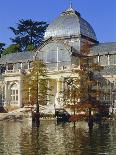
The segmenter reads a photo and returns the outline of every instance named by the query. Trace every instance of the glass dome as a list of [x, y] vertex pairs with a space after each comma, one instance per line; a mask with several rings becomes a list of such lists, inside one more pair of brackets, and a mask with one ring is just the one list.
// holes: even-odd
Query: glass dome
[[51, 37], [62, 37], [77, 36], [77, 37], [81, 35], [88, 37], [92, 39], [97, 40], [96, 35], [93, 29], [89, 23], [85, 20], [82, 17], [81, 19], [80, 13], [76, 11], [71, 7], [70, 8], [63, 12], [62, 12], [60, 16], [49, 25], [45, 33], [45, 34], [44, 38], [47, 39]]

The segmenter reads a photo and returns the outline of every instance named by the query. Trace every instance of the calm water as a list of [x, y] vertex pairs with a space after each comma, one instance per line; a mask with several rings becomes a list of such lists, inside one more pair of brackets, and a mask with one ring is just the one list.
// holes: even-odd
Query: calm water
[[42, 121], [39, 129], [33, 127], [32, 129], [31, 124], [29, 120], [25, 120], [21, 122], [10, 122], [12, 121], [4, 122], [0, 122], [0, 155], [100, 155], [98, 154], [115, 155], [116, 153], [116, 123], [115, 125], [111, 125], [105, 124], [105, 125], [101, 127], [95, 126], [94, 127], [93, 131], [89, 131], [88, 128], [87, 124], [83, 122], [79, 123], [76, 124], [76, 128], [74, 130], [73, 124], [61, 124], [57, 125], [54, 121]]

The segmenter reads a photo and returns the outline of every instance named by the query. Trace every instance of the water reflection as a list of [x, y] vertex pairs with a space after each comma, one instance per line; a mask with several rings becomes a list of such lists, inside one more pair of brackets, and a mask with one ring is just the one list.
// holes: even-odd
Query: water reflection
[[116, 124], [114, 125], [105, 124], [101, 126], [96, 126], [91, 130], [89, 130], [87, 124], [84, 122], [77, 123], [75, 128], [73, 127], [73, 123], [71, 124], [61, 124], [57, 125], [55, 121], [42, 121], [40, 126], [39, 128], [33, 127], [32, 129], [30, 122], [31, 121], [25, 120], [22, 122], [0, 122], [0, 155], [55, 155], [91, 155], [106, 154], [115, 155], [116, 149], [116, 141], [115, 143], [116, 135]]

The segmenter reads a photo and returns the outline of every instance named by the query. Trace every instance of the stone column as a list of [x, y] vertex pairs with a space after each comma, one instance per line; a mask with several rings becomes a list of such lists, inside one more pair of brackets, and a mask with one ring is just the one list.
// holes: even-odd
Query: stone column
[[5, 82], [5, 90], [4, 88], [5, 93], [4, 91], [5, 94], [4, 99], [5, 97], [5, 102], [4, 103], [6, 107], [7, 101], [7, 82]]
[[110, 64], [110, 55], [108, 53], [108, 67]]
[[8, 83], [9, 82], [5, 81], [5, 106], [10, 103], [10, 91], [8, 87]]
[[21, 66], [21, 70], [23, 67], [23, 63], [21, 61], [21, 65], [20, 63]]
[[98, 53], [98, 65], [100, 62], [100, 55]]
[[31, 96], [30, 92], [31, 88], [29, 86], [29, 103], [31, 103]]
[[61, 100], [62, 98], [61, 103], [62, 108], [64, 104], [64, 102], [63, 97], [64, 99], [64, 92], [65, 88], [64, 77], [62, 80], [62, 86], [61, 91], [62, 89]]
[[55, 103], [55, 108], [59, 108], [59, 98], [60, 86], [60, 79], [57, 79], [56, 82], [56, 90]]
[[64, 89], [64, 81], [60, 79], [57, 79], [57, 91], [55, 99], [55, 104], [57, 109], [57, 106], [59, 109], [62, 105], [62, 101], [61, 101], [63, 96], [62, 92]]
[[28, 62], [28, 71], [30, 68], [30, 62], [28, 60], [27, 64]]
[[22, 83], [21, 78], [18, 82], [18, 106], [21, 107], [22, 107], [22, 92], [23, 94], [22, 89]]
[[49, 105], [50, 101], [50, 89], [49, 91], [50, 87], [50, 81], [48, 80], [47, 88], [48, 87], [47, 95], [48, 93], [47, 98], [48, 102], [47, 100], [47, 105]]
[[62, 91], [64, 91], [65, 86], [64, 82], [64, 78], [62, 81]]
[[8, 71], [8, 63], [6, 63], [6, 71]]
[[59, 50], [57, 46], [57, 72], [59, 69]]
[[4, 99], [4, 83], [2, 83], [2, 92], [1, 96], [2, 94], [1, 102], [2, 100], [2, 104], [4, 107], [4, 101], [3, 103]]

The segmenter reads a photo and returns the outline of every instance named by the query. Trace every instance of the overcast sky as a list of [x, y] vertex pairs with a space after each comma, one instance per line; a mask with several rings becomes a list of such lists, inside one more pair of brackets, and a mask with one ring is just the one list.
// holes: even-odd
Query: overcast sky
[[[11, 26], [15, 27], [19, 19], [31, 19], [41, 21], [45, 21], [49, 23], [59, 16], [60, 13], [69, 7], [70, 1], [71, 0], [0, 0], [0, 42], [4, 42], [8, 45], [11, 43], [10, 39], [13, 35], [13, 34], [8, 28]], [[80, 12], [82, 17], [85, 19], [91, 24], [94, 29], [97, 36], [97, 39], [101, 42], [116, 42], [116, 0], [72, 0], [73, 8]]]

